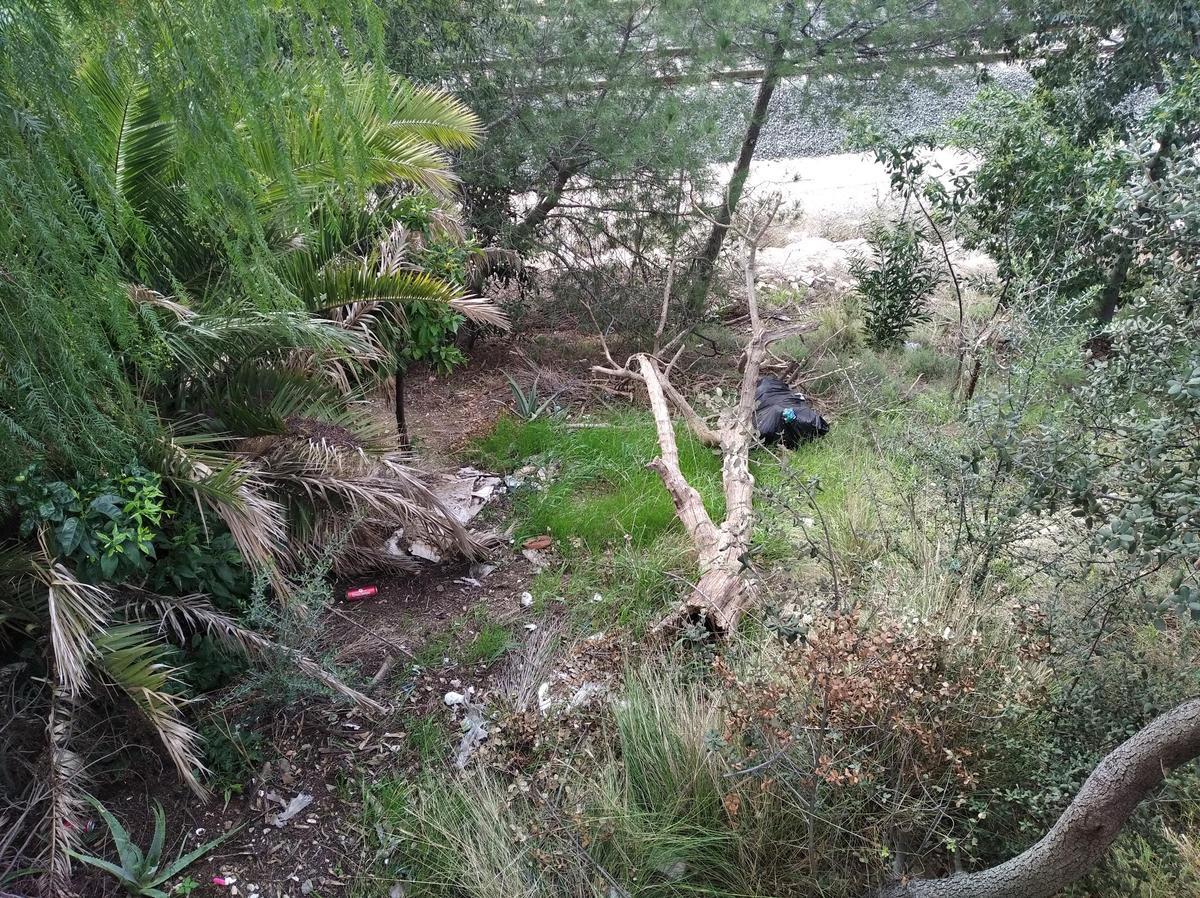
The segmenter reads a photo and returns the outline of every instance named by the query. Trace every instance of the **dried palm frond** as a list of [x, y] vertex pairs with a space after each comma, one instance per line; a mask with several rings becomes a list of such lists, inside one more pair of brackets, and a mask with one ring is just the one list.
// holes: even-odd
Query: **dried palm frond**
[[[273, 456], [263, 470], [264, 479], [282, 489], [304, 498], [319, 514], [329, 509], [341, 514], [340, 522], [344, 530], [347, 520], [374, 525], [390, 532], [401, 526], [426, 536], [441, 545], [455, 548], [468, 557], [478, 557], [486, 549], [461, 523], [423, 481], [419, 474], [395, 454], [376, 459], [366, 470], [355, 465], [343, 464], [314, 467], [310, 463], [313, 459], [280, 453]], [[297, 538], [295, 548], [302, 551], [305, 542]], [[318, 549], [326, 543], [314, 543], [309, 539], [310, 548]], [[342, 455], [341, 462], [350, 461]]]
[[196, 775], [208, 772], [201, 759], [199, 735], [183, 719], [181, 708], [187, 701], [169, 691], [170, 684], [177, 679], [178, 670], [167, 662], [168, 646], [154, 639], [145, 624], [126, 624], [109, 629], [98, 641], [99, 662], [112, 685], [124, 692], [155, 729], [180, 775], [198, 798], [206, 800], [209, 794]]
[[[162, 447], [165, 464], [164, 477], [185, 493], [191, 493], [201, 509], [210, 508], [224, 520], [236, 545], [246, 561], [256, 569], [276, 571], [286, 552], [287, 532], [283, 506], [267, 496], [260, 473], [252, 463], [239, 455], [198, 448], [203, 440], [176, 435], [165, 440]], [[282, 578], [275, 577], [277, 589], [283, 586]]]
[[419, 560], [391, 545], [394, 534], [399, 530], [393, 522], [363, 521], [354, 525], [346, 533], [346, 523], [326, 515], [318, 517], [306, 539], [314, 546], [339, 544], [340, 548], [333, 560], [332, 570], [337, 577], [342, 578], [383, 571], [411, 574], [420, 572], [424, 566]]
[[89, 663], [97, 657], [96, 639], [102, 632], [107, 622], [111, 603], [108, 593], [101, 588], [81, 581], [49, 552], [45, 530], [38, 532], [38, 556], [32, 559], [33, 574], [46, 589], [46, 608], [58, 685], [69, 697], [79, 696], [87, 684]]
[[81, 758], [71, 747], [72, 724], [75, 716], [73, 699], [64, 691], [52, 686], [47, 721], [49, 757], [45, 782], [47, 809], [45, 819], [45, 865], [44, 884], [46, 893], [52, 895], [69, 895], [68, 884], [71, 871], [71, 852], [79, 850], [85, 807], [85, 767]]
[[279, 644], [259, 633], [243, 627], [228, 615], [218, 610], [204, 596], [194, 595], [179, 597], [163, 596], [139, 591], [129, 610], [142, 619], [159, 621], [161, 627], [175, 634], [180, 641], [185, 641], [192, 632], [204, 632], [226, 647], [258, 659], [280, 656], [292, 663], [302, 672], [366, 711], [383, 714], [387, 708], [347, 685], [316, 662], [294, 649]]
[[130, 298], [135, 304], [149, 306], [162, 309], [169, 312], [178, 320], [188, 319], [194, 317], [196, 313], [188, 307], [177, 301], [143, 285], [133, 283], [126, 285]]
[[511, 323], [506, 313], [494, 301], [481, 297], [467, 296], [451, 300], [449, 305], [467, 319], [477, 323], [491, 325], [506, 331], [510, 330]]

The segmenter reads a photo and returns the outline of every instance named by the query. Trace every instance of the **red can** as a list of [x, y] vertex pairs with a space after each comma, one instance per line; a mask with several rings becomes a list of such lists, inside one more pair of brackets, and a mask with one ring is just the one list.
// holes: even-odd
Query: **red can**
[[355, 601], [375, 596], [378, 592], [378, 587], [374, 585], [367, 585], [346, 590], [345, 596], [348, 601]]

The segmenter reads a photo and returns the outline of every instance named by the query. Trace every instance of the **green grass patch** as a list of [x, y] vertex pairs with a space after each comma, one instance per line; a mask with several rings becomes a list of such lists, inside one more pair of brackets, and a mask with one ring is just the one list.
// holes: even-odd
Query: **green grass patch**
[[512, 647], [514, 643], [511, 630], [506, 626], [490, 621], [484, 623], [464, 653], [462, 660], [469, 665], [481, 663], [490, 663], [496, 660]]
[[[648, 412], [617, 413], [595, 422], [570, 423], [553, 421], [524, 422], [513, 418], [502, 418], [493, 432], [474, 446], [473, 461], [493, 469], [511, 471], [528, 462], [548, 470], [550, 482], [521, 489], [516, 493], [517, 538], [549, 533], [559, 545], [579, 543], [594, 551], [626, 541], [643, 548], [663, 534], [678, 527], [674, 508], [657, 475], [645, 466], [659, 454], [653, 422]], [[720, 461], [715, 453], [695, 440], [684, 428], [677, 428], [681, 471], [700, 493], [712, 516], [721, 517], [724, 505], [720, 477]]]
[[449, 754], [451, 745], [444, 723], [433, 713], [412, 718], [406, 725], [409, 745], [419, 757], [423, 764], [432, 764], [444, 761]]

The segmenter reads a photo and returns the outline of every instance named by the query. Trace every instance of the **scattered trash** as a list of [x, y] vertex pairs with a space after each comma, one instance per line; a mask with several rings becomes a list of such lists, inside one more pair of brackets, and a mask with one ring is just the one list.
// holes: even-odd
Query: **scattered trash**
[[489, 736], [482, 710], [477, 706], [469, 706], [462, 725], [464, 733], [455, 752], [454, 762], [457, 769], [464, 769], [474, 751]]
[[422, 540], [415, 540], [409, 547], [408, 551], [410, 555], [432, 563], [437, 563], [441, 561], [442, 555], [439, 549], [429, 543]]
[[481, 581], [487, 577], [496, 570], [496, 565], [483, 562], [476, 562], [471, 565], [469, 571], [469, 577], [473, 579]]
[[221, 887], [225, 887], [231, 884], [231, 881], [222, 876], [214, 876], [210, 879], [212, 884]]
[[345, 598], [349, 601], [355, 601], [375, 596], [379, 591], [377, 585], [364, 585], [364, 586], [347, 589], [345, 593]]
[[538, 688], [537, 695], [539, 709], [543, 715], [548, 712], [552, 704], [549, 694], [550, 686], [549, 682], [542, 682]]
[[593, 594], [590, 601], [593, 603], [599, 603], [603, 602], [603, 596], [598, 592]]
[[529, 632], [533, 632], [538, 629], [538, 625], [534, 623], [528, 623], [523, 626]]
[[788, 385], [778, 378], [768, 376], [760, 379], [755, 392], [755, 426], [762, 441], [767, 444], [781, 443], [790, 450], [803, 442], [821, 437], [828, 433], [829, 426], [825, 419], [810, 406], [803, 395], [793, 392]]
[[464, 704], [467, 698], [462, 693], [454, 691], [450, 691], [445, 694], [443, 701], [446, 706], [451, 707]]
[[286, 801], [272, 790], [265, 795], [267, 799], [285, 806], [283, 811], [268, 818], [268, 822], [281, 829], [289, 821], [311, 804], [314, 800], [312, 795], [302, 792], [293, 797], [290, 801]]
[[523, 607], [529, 607], [533, 605], [534, 599], [531, 593], [527, 591], [521, 593], [520, 602]]
[[473, 587], [481, 588], [483, 584], [480, 580], [469, 576], [457, 578], [454, 582]]
[[548, 534], [544, 534], [525, 540], [522, 545], [524, 549], [539, 551], [544, 551], [550, 549], [552, 545], [552, 539]]
[[472, 467], [462, 467], [455, 474], [444, 477], [430, 489], [434, 495], [459, 523], [465, 524], [472, 520], [495, 495], [502, 482], [500, 477], [486, 473]]
[[538, 570], [546, 568], [550, 563], [550, 558], [541, 551], [530, 549], [524, 549], [521, 554]]
[[588, 703], [595, 697], [601, 695], [606, 692], [606, 688], [604, 684], [593, 682], [586, 682], [579, 687], [568, 702], [566, 707], [568, 711], [572, 711]]
[[388, 898], [406, 898], [407, 890], [406, 886], [402, 883], [395, 883], [388, 892]]

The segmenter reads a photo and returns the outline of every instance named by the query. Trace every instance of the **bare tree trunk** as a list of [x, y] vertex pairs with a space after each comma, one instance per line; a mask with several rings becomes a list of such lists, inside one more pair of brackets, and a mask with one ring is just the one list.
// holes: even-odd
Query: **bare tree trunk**
[[519, 247], [532, 236], [538, 227], [546, 221], [550, 214], [557, 206], [570, 179], [582, 169], [580, 165], [563, 163], [557, 167], [554, 181], [545, 193], [541, 194], [537, 202], [526, 214], [510, 234], [507, 242], [510, 246]]
[[884, 890], [885, 898], [1049, 898], [1086, 873], [1100, 860], [1138, 805], [1162, 782], [1169, 770], [1200, 756], [1200, 699], [1193, 699], [1158, 717], [1104, 758], [1092, 773], [1070, 805], [1046, 835], [1024, 853], [987, 870], [935, 880], [913, 880]]
[[762, 127], [767, 121], [771, 99], [780, 79], [780, 71], [791, 36], [795, 17], [796, 3], [792, 0], [784, 3], [778, 28], [765, 63], [755, 101], [738, 157], [725, 192], [724, 201], [717, 213], [705, 245], [692, 263], [690, 272], [689, 307], [694, 314], [702, 308], [708, 292], [719, 254], [743, 193]]

